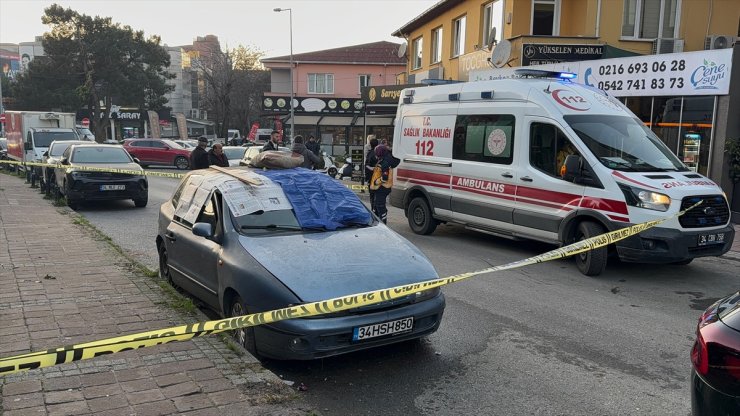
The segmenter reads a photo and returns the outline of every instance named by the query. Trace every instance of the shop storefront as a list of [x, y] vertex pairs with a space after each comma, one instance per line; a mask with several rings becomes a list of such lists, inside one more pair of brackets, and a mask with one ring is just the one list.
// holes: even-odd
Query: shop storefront
[[[295, 135], [301, 135], [306, 138], [310, 135], [315, 136], [320, 143], [322, 151], [339, 159], [351, 155], [352, 151], [363, 150], [365, 138], [368, 134], [375, 134], [381, 137], [391, 139], [393, 132], [393, 120], [394, 114], [380, 114], [366, 117], [363, 99], [353, 98], [335, 98], [295, 97], [296, 106], [294, 110], [295, 118]], [[286, 136], [289, 137], [290, 120], [289, 97], [265, 94], [263, 98], [263, 116], [277, 116]]]
[[[651, 55], [532, 66], [527, 68], [572, 72], [577, 74], [576, 82], [599, 88], [619, 99], [633, 112], [692, 170], [709, 177], [723, 187], [730, 195], [733, 186], [728, 181], [723, 155], [725, 138], [740, 136], [739, 110], [736, 99], [732, 100], [730, 94], [740, 92], [740, 72], [737, 67], [733, 72], [733, 59], [738, 68], [739, 54], [733, 54], [733, 49], [721, 49], [683, 53]], [[515, 68], [471, 71], [471, 81], [506, 78], [513, 77]], [[736, 212], [740, 207], [732, 207]]]

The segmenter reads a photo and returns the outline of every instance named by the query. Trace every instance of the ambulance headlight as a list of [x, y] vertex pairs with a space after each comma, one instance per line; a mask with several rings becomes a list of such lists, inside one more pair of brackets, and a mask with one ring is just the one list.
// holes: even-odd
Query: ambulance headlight
[[667, 211], [670, 206], [671, 200], [669, 196], [664, 194], [639, 188], [620, 184], [620, 187], [624, 194], [627, 205], [648, 209], [660, 211]]

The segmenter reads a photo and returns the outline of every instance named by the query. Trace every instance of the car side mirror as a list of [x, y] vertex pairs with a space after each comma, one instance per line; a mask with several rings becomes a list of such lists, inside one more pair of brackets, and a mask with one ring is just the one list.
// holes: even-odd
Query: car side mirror
[[49, 152], [47, 151], [45, 151], [42, 156], [45, 157], [49, 157]]
[[194, 224], [192, 228], [192, 233], [197, 236], [202, 237], [209, 239], [213, 239], [213, 227], [210, 223], [200, 222]]
[[26, 141], [24, 145], [24, 149], [28, 151], [29, 150], [33, 150], [33, 146], [31, 141], [29, 140], [30, 141]]
[[61, 159], [60, 163], [64, 165], [69, 165], [69, 161], [67, 157], [65, 157]]
[[167, 146], [165, 146], [164, 145], [163, 150], [168, 150], [171, 148]]
[[135, 157], [134, 156], [133, 160], [135, 163], [140, 164], [141, 164], [141, 163], [140, 159], [139, 159]]

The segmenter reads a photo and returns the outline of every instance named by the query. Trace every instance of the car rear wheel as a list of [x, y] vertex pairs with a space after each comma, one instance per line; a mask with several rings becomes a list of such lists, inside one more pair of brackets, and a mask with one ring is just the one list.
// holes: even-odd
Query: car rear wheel
[[164, 247], [164, 243], [161, 243], [158, 250], [159, 258], [159, 277], [166, 280], [170, 285], [175, 286], [168, 263], [168, 257], [166, 248]]
[[[232, 330], [235, 341], [245, 348], [249, 352], [253, 355], [257, 356], [256, 344], [253, 327], [246, 327], [244, 328]], [[232, 300], [229, 309], [229, 317], [235, 317], [249, 314], [249, 313], [240, 296], [235, 295]]]
[[433, 218], [431, 210], [426, 200], [421, 197], [415, 197], [409, 205], [407, 213], [408, 221], [410, 227], [416, 234], [425, 235], [431, 234], [436, 228], [437, 224], [437, 220]]
[[[605, 269], [607, 262], [608, 252], [607, 247], [603, 247], [595, 249], [576, 255], [576, 264], [581, 273], [588, 276], [596, 276], [601, 274]], [[591, 221], [583, 221], [578, 226], [576, 233], [576, 241], [580, 241], [602, 234], [606, 231], [603, 226]]]
[[146, 198], [136, 199], [132, 200], [137, 208], [142, 208], [147, 206], [148, 201], [148, 197], [144, 197]]
[[189, 165], [189, 163], [188, 159], [182, 156], [179, 156], [175, 158], [174, 164], [178, 169], [183, 170], [188, 169]]

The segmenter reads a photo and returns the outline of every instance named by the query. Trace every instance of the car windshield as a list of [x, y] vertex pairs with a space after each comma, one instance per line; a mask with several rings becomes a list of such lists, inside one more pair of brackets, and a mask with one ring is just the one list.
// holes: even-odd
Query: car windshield
[[292, 231], [301, 231], [301, 227], [292, 209], [290, 210], [258, 211], [254, 213], [237, 217], [232, 215], [232, 219], [236, 229], [241, 233], [247, 235], [258, 235], [289, 232]]
[[70, 131], [61, 131], [57, 132], [47, 131], [38, 131], [33, 134], [34, 143], [36, 147], [48, 147], [54, 141], [75, 140], [79, 140], [78, 136], [74, 132]]
[[79, 147], [73, 149], [70, 161], [76, 163], [130, 163], [132, 161], [128, 154], [124, 149], [112, 147]]
[[224, 153], [228, 160], [237, 160], [241, 159], [244, 155], [246, 148], [240, 147], [230, 147], [228, 148], [224, 148]]
[[684, 171], [688, 170], [654, 133], [637, 119], [626, 116], [592, 115], [566, 115], [564, 119], [603, 165], [611, 169], [622, 171], [660, 172], [664, 171]]
[[66, 142], [55, 142], [57, 143], [53, 143], [49, 150], [49, 155], [52, 156], [61, 156], [64, 152], [71, 144], [72, 143]]

